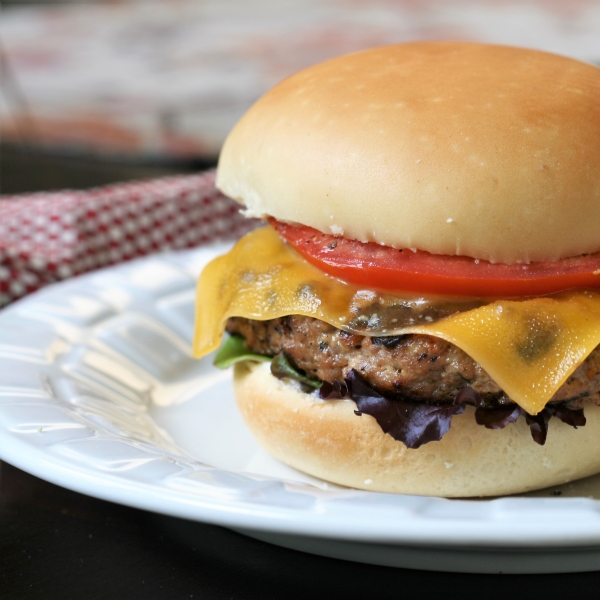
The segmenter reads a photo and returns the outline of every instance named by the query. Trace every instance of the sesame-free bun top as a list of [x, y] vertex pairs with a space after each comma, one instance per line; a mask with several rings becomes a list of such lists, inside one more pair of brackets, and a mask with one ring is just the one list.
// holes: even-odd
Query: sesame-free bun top
[[224, 193], [246, 205], [248, 216], [273, 216], [279, 220], [308, 225], [322, 231], [401, 248], [416, 248], [438, 254], [461, 255], [505, 263], [551, 260], [600, 251], [600, 69], [582, 62], [539, 51], [473, 43], [423, 42], [387, 46], [336, 58], [297, 73], [277, 85], [254, 104], [227, 138], [218, 164], [217, 185]]

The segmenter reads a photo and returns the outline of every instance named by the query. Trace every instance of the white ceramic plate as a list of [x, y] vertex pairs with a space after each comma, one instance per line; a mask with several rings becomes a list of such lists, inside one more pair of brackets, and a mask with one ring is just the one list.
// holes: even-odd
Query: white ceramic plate
[[469, 572], [546, 572], [600, 570], [600, 481], [599, 477], [530, 495], [489, 500], [454, 500], [364, 492], [342, 488], [308, 477], [273, 460], [255, 444], [238, 416], [230, 388], [230, 374], [212, 368], [210, 357], [197, 362], [190, 355], [195, 278], [204, 264], [224, 247], [210, 248], [144, 259], [84, 276], [46, 289], [0, 312], [0, 457], [22, 469], [70, 489], [131, 506], [185, 518], [227, 526], [271, 542], [309, 552], [383, 565]]

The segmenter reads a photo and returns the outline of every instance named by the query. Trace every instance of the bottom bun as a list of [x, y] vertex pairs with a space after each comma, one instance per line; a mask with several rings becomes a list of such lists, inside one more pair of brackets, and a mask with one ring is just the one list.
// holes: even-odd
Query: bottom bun
[[438, 442], [431, 442], [417, 449], [409, 449], [382, 431], [373, 417], [365, 414], [359, 417], [354, 412], [356, 404], [349, 400], [322, 400], [272, 376], [266, 363], [241, 362], [235, 366], [234, 385], [238, 406], [247, 425], [259, 443], [274, 456], [290, 466], [322, 479], [346, 486], [375, 491], [450, 497], [491, 496], [519, 493], [564, 483], [600, 472], [600, 408], [594, 405], [585, 408], [586, 426], [575, 429], [556, 418], [550, 419], [546, 444], [542, 447], [534, 442], [524, 418], [500, 430], [490, 430], [476, 424], [472, 407], [452, 419], [450, 431]]

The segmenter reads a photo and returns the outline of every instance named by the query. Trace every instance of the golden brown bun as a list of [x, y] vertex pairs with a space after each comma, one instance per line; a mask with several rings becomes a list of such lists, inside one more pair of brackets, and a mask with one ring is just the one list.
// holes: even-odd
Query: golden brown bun
[[439, 442], [431, 442], [416, 450], [409, 449], [381, 430], [374, 418], [364, 414], [358, 418], [354, 413], [356, 406], [351, 400], [325, 401], [298, 391], [294, 387], [275, 378], [263, 364], [245, 362], [235, 365], [234, 385], [238, 406], [248, 427], [261, 445], [278, 459], [306, 473], [338, 484], [375, 491], [452, 497], [491, 496], [525, 492], [571, 481], [600, 471], [600, 407], [592, 406], [585, 408], [587, 424], [577, 430], [554, 418], [550, 420], [547, 441], [543, 447], [535, 443], [523, 418], [501, 430], [490, 430], [476, 424], [472, 408], [453, 418], [450, 430]]
[[249, 216], [271, 215], [281, 220], [309, 225], [322, 231], [396, 247], [424, 249], [437, 254], [462, 255], [499, 262], [551, 260], [600, 250], [600, 69], [575, 60], [532, 50], [467, 43], [419, 42], [384, 47], [337, 58], [305, 70], [283, 81], [259, 100], [238, 123], [226, 141], [219, 161], [217, 185], [225, 193], [246, 205]]

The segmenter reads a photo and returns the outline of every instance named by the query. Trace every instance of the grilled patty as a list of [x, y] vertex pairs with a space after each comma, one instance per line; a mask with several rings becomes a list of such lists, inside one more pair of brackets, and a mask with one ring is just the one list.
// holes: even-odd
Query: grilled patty
[[[313, 378], [328, 382], [343, 381], [351, 369], [356, 369], [371, 386], [382, 394], [429, 402], [451, 402], [461, 388], [469, 386], [479, 393], [488, 405], [507, 404], [512, 402], [481, 366], [455, 345], [436, 337], [414, 334], [391, 337], [373, 337], [350, 334], [322, 321], [309, 317], [293, 315], [270, 320], [260, 321], [236, 317], [228, 320], [227, 329], [229, 333], [243, 336], [249, 349], [256, 353], [272, 357], [284, 351], [297, 367]], [[600, 351], [597, 347], [553, 397], [551, 402], [568, 402], [570, 408], [579, 408], [589, 402], [600, 404]]]

